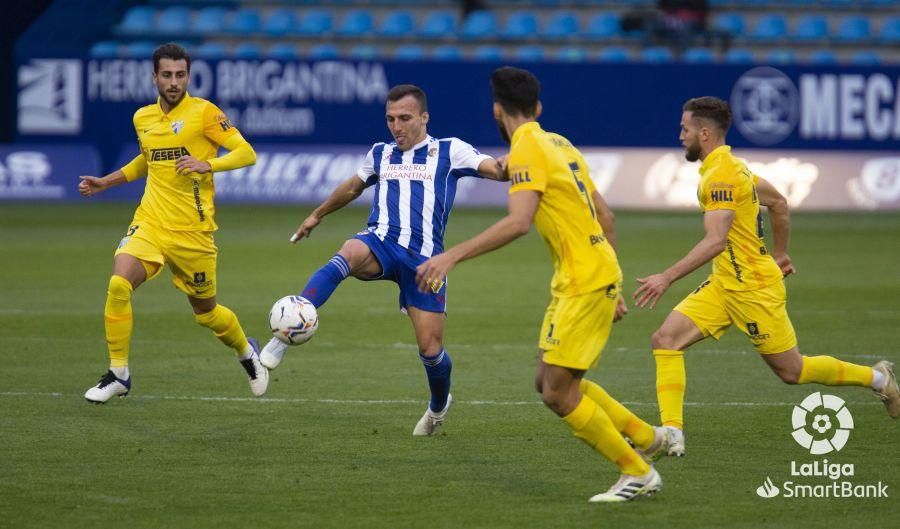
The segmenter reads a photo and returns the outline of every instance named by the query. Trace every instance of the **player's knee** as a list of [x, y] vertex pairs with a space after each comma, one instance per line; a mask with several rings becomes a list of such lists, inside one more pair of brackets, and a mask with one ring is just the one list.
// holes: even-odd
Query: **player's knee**
[[420, 348], [420, 355], [426, 357], [435, 357], [439, 355], [443, 348], [442, 344], [440, 340], [432, 340], [423, 345], [425, 346]]
[[111, 275], [108, 287], [108, 295], [113, 299], [121, 301], [127, 301], [131, 299], [133, 288], [130, 282], [124, 277], [117, 275]]
[[674, 336], [663, 327], [661, 327], [652, 334], [651, 339], [653, 349], [672, 349], [676, 348]]
[[776, 369], [775, 372], [778, 377], [785, 383], [791, 385], [798, 384], [800, 377], [800, 370], [790, 367], [786, 367], [784, 368]]

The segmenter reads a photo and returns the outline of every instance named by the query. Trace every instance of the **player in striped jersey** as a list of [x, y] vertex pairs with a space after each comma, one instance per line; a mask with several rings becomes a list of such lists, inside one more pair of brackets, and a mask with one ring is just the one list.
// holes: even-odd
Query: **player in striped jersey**
[[[435, 281], [426, 292], [419, 292], [415, 279], [417, 266], [432, 256], [443, 252], [443, 239], [459, 179], [468, 176], [478, 176], [496, 180], [507, 180], [506, 175], [498, 162], [457, 138], [437, 139], [427, 134], [428, 116], [426, 94], [414, 85], [399, 85], [388, 91], [386, 107], [387, 125], [395, 141], [390, 143], [375, 143], [358, 172], [339, 185], [332, 194], [303, 221], [291, 240], [296, 242], [308, 236], [325, 216], [349, 204], [368, 187], [375, 185], [375, 194], [367, 229], [346, 241], [338, 253], [324, 266], [312, 275], [301, 294], [318, 308], [326, 302], [340, 283], [349, 276], [364, 280], [391, 280], [400, 286], [400, 308], [410, 316], [431, 392], [431, 399], [427, 410], [414, 429], [413, 435], [434, 435], [438, 430], [451, 403], [450, 388], [451, 358], [443, 347], [443, 334], [446, 304], [446, 278]], [[281, 361], [287, 346], [273, 338], [261, 352], [262, 364], [273, 370]]]

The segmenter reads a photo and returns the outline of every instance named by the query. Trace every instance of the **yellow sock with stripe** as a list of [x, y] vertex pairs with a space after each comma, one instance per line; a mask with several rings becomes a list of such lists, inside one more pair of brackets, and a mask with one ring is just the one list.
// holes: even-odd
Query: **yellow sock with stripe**
[[200, 325], [211, 329], [219, 340], [227, 346], [235, 350], [238, 356], [244, 357], [252, 351], [242, 328], [235, 313], [223, 305], [219, 304], [212, 311], [202, 314], [195, 314], [195, 321]]
[[686, 377], [683, 351], [677, 350], [654, 349], [653, 352], [656, 363], [656, 384], [658, 403], [660, 411], [661, 422], [662, 426], [673, 426], [679, 429], [683, 428], [683, 406], [686, 383]]
[[643, 449], [649, 448], [654, 441], [655, 435], [652, 426], [641, 419], [619, 402], [614, 399], [599, 385], [583, 378], [580, 383], [580, 390], [582, 394], [597, 403], [609, 417], [613, 424], [620, 433], [630, 438], [637, 447]]
[[563, 418], [572, 430], [575, 436], [582, 440], [606, 458], [620, 467], [622, 473], [638, 476], [643, 476], [651, 470], [649, 466], [628, 444], [613, 424], [609, 417], [599, 405], [590, 398], [583, 397], [574, 410]]
[[127, 368], [133, 324], [131, 301], [133, 288], [130, 282], [122, 276], [114, 275], [110, 277], [106, 303], [104, 310], [104, 317], [105, 331], [110, 361], [110, 367], [123, 372]]
[[873, 371], [871, 367], [849, 363], [830, 356], [802, 356], [802, 368], [797, 384], [817, 383], [830, 386], [847, 385], [871, 387], [873, 380]]

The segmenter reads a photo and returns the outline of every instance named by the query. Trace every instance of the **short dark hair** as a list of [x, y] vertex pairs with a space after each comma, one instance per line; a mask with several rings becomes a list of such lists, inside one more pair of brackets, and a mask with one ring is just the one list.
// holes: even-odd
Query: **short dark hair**
[[504, 66], [494, 71], [491, 76], [491, 84], [494, 101], [500, 104], [507, 114], [529, 117], [536, 116], [541, 86], [539, 81], [535, 75], [529, 71], [508, 66]]
[[395, 102], [409, 95], [416, 99], [420, 107], [422, 113], [427, 112], [427, 98], [425, 92], [417, 86], [410, 84], [401, 84], [391, 88], [387, 95], [386, 102]]
[[187, 70], [190, 71], [191, 58], [183, 47], [175, 43], [168, 43], [161, 45], [154, 50], [152, 57], [154, 73], [158, 73], [161, 59], [169, 59], [174, 61], [185, 60], [187, 65]]
[[704, 96], [690, 99], [684, 104], [683, 109], [686, 112], [691, 112], [693, 117], [710, 120], [726, 134], [732, 124], [732, 116], [729, 104], [725, 101], [719, 98], [711, 96]]

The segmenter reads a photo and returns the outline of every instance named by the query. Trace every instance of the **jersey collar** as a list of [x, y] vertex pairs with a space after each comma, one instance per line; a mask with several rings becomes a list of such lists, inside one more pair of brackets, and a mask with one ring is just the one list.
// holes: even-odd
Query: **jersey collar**
[[156, 105], [159, 111], [161, 117], [167, 117], [171, 119], [177, 115], [181, 110], [187, 106], [185, 103], [191, 97], [189, 92], [185, 91], [185, 94], [181, 101], [167, 114], [163, 110], [161, 104], [161, 96], [158, 96], [157, 103]]
[[539, 123], [535, 121], [529, 121], [519, 126], [513, 134], [510, 141], [511, 145], [516, 143], [521, 136], [527, 132], [532, 131], [538, 131], [542, 130]]
[[721, 145], [708, 154], [706, 158], [701, 165], [699, 169], [700, 174], [702, 175], [720, 158], [731, 151], [731, 147], [728, 145]]
[[[409, 149], [409, 151], [413, 151], [414, 151], [422, 147], [435, 140], [434, 139], [434, 138], [428, 134], [426, 134], [426, 138], [421, 141]], [[404, 151], [404, 152], [408, 152], [408, 151]]]

